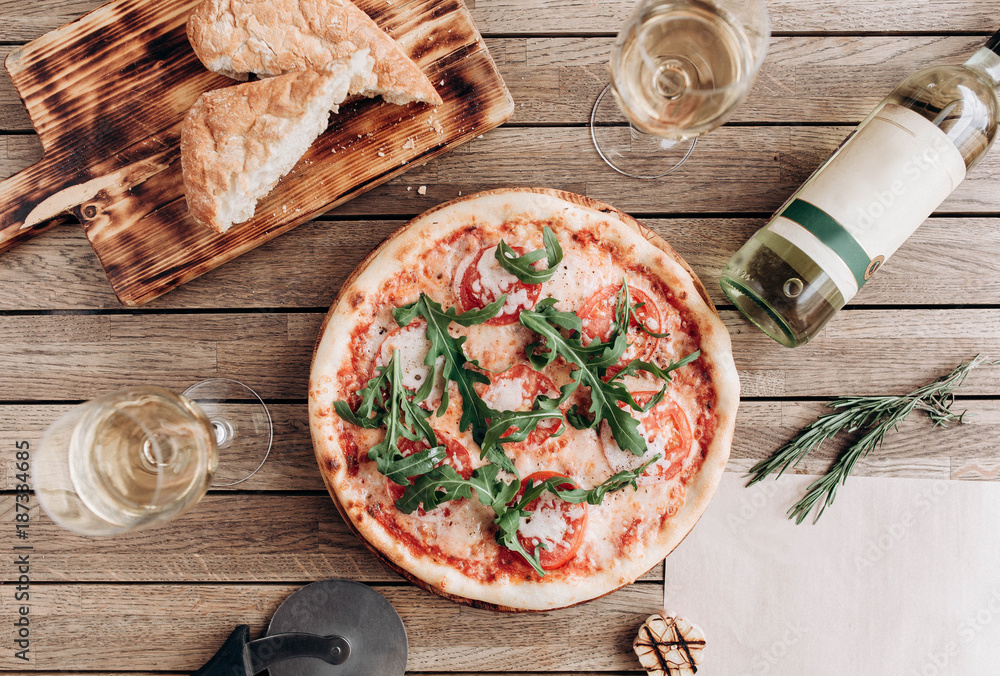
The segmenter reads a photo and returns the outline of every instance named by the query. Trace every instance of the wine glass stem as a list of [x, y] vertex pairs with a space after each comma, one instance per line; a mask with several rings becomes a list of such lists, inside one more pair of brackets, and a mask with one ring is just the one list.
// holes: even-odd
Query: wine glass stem
[[214, 431], [217, 447], [221, 449], [227, 447], [232, 441], [235, 435], [234, 429], [228, 421], [222, 420], [217, 420], [213, 419], [211, 422]]

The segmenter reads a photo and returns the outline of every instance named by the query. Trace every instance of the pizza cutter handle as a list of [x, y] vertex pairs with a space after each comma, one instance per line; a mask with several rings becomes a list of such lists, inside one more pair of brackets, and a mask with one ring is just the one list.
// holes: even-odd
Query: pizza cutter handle
[[338, 665], [347, 661], [351, 654], [350, 644], [345, 638], [338, 636], [324, 636], [302, 633], [288, 633], [272, 635], [253, 641], [249, 641], [249, 625], [239, 625], [230, 635], [218, 652], [192, 676], [252, 676], [279, 662], [294, 658], [312, 657], [320, 659], [332, 665]]
[[46, 156], [39, 162], [0, 182], [0, 253], [58, 223], [67, 220], [54, 218], [78, 206], [90, 196], [76, 189], [66, 166], [66, 159]]
[[347, 661], [351, 653], [350, 643], [345, 638], [338, 636], [322, 636], [305, 633], [285, 633], [272, 635], [250, 642], [248, 646], [252, 673], [256, 674], [273, 665], [288, 659], [306, 657], [316, 658], [333, 665], [339, 665]]
[[249, 642], [249, 625], [241, 625], [236, 627], [219, 650], [205, 665], [191, 676], [249, 676], [253, 673], [249, 669], [247, 650]]

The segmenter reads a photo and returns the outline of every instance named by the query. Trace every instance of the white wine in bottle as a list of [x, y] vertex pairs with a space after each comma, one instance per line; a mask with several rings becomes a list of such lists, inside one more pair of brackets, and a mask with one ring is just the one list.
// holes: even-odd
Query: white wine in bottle
[[722, 272], [721, 285], [731, 302], [762, 330], [783, 345], [795, 348], [813, 338], [965, 177], [993, 143], [1000, 110], [997, 89], [1000, 84], [1000, 30], [963, 65], [937, 66], [915, 73], [900, 84], [734, 256]]

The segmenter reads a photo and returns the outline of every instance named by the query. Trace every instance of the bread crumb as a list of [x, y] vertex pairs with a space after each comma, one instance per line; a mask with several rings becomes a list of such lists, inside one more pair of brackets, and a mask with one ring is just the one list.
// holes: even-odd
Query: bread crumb
[[446, 80], [442, 79], [439, 84], [440, 86], [444, 86]]
[[427, 189], [425, 185], [423, 185], [418, 188], [417, 192], [421, 195], [425, 195], [427, 191]]
[[376, 154], [380, 157], [385, 157], [385, 153], [381, 151], [380, 151]]
[[412, 186], [407, 186], [406, 190], [409, 191], [413, 190], [412, 189]]
[[415, 142], [412, 137], [408, 137], [406, 141], [402, 147], [404, 148], [402, 149], [411, 149], [415, 148]]
[[480, 135], [476, 137], [479, 139], [483, 139], [484, 137], [484, 135], [480, 134]]
[[433, 120], [429, 120], [429, 124], [431, 128], [435, 130], [439, 134], [443, 134], [443, 128], [439, 122], [435, 119]]
[[462, 195], [462, 191], [458, 191], [458, 196], [461, 196]]

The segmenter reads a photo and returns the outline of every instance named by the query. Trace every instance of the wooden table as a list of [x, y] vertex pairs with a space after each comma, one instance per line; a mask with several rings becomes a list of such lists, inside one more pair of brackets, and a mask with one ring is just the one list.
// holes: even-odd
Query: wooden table
[[[534, 615], [505, 615], [463, 607], [418, 590], [382, 566], [349, 534], [322, 487], [308, 436], [305, 396], [311, 350], [321, 319], [346, 275], [382, 238], [410, 217], [460, 194], [502, 186], [545, 186], [583, 193], [633, 213], [673, 244], [703, 277], [730, 328], [744, 392], [730, 469], [738, 472], [771, 452], [838, 395], [902, 393], [947, 372], [979, 351], [1000, 357], [1000, 152], [994, 151], [814, 343], [793, 351], [780, 347], [744, 321], [722, 297], [717, 284], [722, 265], [900, 78], [924, 65], [963, 62], [997, 26], [1000, 0], [774, 0], [769, 2], [775, 34], [758, 85], [731, 123], [705, 137], [685, 167], [661, 181], [631, 181], [606, 168], [591, 146], [586, 122], [593, 101], [605, 82], [609, 48], [632, 3], [609, 0], [477, 0], [469, 4], [517, 103], [509, 124], [389, 183], [140, 309], [124, 309], [117, 303], [79, 226], [60, 226], [0, 257], [0, 576], [0, 671], [120, 674], [187, 673], [204, 663], [238, 621], [258, 632], [283, 597], [306, 582], [339, 576], [370, 583], [393, 603], [409, 629], [411, 674], [533, 673], [597, 674], [636, 672], [630, 641], [641, 619], [662, 606], [662, 566], [615, 594], [574, 609]], [[16, 445], [35, 444], [46, 425], [71, 404], [126, 385], [155, 384], [178, 389], [216, 374], [239, 378], [259, 390], [274, 414], [276, 435], [272, 458], [253, 479], [233, 490], [214, 490], [192, 513], [165, 528], [94, 542], [60, 531], [32, 503], [29, 541], [15, 538]], [[908, 423], [858, 473], [970, 480], [1000, 480], [1000, 369], [982, 369], [969, 379], [959, 406], [977, 414], [967, 425], [931, 433], [925, 420]], [[101, 0], [4, 0], [0, 5], [0, 55], [96, 7]], [[42, 152], [9, 81], [0, 82], [0, 175], [7, 176], [37, 160]], [[16, 659], [12, 627], [20, 605], [30, 605], [30, 662]], [[14, 600], [19, 578], [14, 547], [30, 543], [30, 602]], [[835, 450], [830, 449], [799, 469], [821, 472]]]

